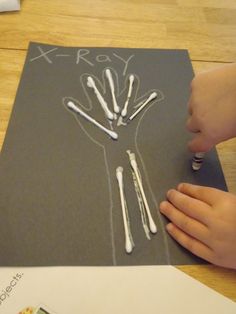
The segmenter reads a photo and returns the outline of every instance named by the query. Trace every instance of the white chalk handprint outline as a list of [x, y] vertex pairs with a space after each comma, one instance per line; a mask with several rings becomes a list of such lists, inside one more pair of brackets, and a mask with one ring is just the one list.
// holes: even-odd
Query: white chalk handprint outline
[[[152, 201], [154, 210], [156, 208], [155, 197], [151, 187], [142, 157], [137, 144], [137, 136], [140, 125], [147, 111], [155, 104], [164, 99], [163, 93], [159, 89], [151, 90], [139, 97], [140, 78], [135, 74], [131, 74], [127, 75], [124, 81], [124, 86], [120, 91], [119, 78], [117, 72], [112, 68], [105, 68], [102, 72], [102, 76], [101, 80], [96, 76], [89, 73], [85, 73], [81, 75], [80, 80], [81, 86], [86, 96], [87, 102], [87, 107], [81, 101], [72, 97], [63, 97], [63, 104], [68, 111], [73, 114], [82, 129], [89, 138], [97, 145], [103, 149], [108, 181], [110, 198], [110, 227], [113, 265], [117, 264], [115, 243], [114, 239], [113, 216], [114, 207], [113, 196], [116, 190], [118, 194], [117, 186], [114, 186], [114, 181], [111, 176], [115, 176], [117, 168], [121, 168], [121, 163], [120, 156], [128, 151], [132, 151], [139, 159], [139, 163], [142, 169], [139, 169], [140, 177], [143, 172], [143, 184], [146, 188], [145, 193]], [[159, 213], [157, 213], [166, 249], [166, 260], [169, 262], [168, 244], [161, 218]], [[154, 227], [150, 232], [155, 233]], [[107, 103], [109, 98], [109, 106]]]

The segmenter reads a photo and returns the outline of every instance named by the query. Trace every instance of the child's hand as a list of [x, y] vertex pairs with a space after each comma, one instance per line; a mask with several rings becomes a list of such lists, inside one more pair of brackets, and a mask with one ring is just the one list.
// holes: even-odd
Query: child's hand
[[199, 186], [183, 183], [178, 186], [177, 190], [172, 189], [167, 192], [167, 201], [163, 201], [160, 205], [160, 210], [171, 222], [166, 226], [167, 230], [172, 237], [184, 247], [196, 255], [212, 263], [217, 265], [236, 269], [236, 197], [232, 194], [212, 188]]
[[210, 71], [199, 73], [193, 80], [191, 86], [191, 94], [189, 102], [189, 110], [190, 116], [187, 122], [187, 127], [189, 131], [195, 133], [195, 136], [189, 144], [190, 150], [194, 152], [205, 152], [209, 150], [214, 146], [220, 142], [236, 136], [236, 64], [232, 64], [223, 66]]

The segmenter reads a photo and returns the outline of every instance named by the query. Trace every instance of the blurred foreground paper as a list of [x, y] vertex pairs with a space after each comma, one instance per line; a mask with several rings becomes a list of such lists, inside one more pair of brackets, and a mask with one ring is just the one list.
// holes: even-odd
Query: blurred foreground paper
[[[123, 314], [133, 313], [138, 314], [148, 313], [169, 314], [236, 314], [236, 303], [218, 293], [173, 267], [167, 266], [155, 266], [137, 267], [49, 267], [37, 268], [33, 267], [27, 268], [0, 268], [0, 313], [6, 314], [27, 313], [34, 309], [34, 314], [78, 314], [82, 313]], [[28, 308], [26, 312], [21, 311]]]
[[9, 11], [15, 11], [20, 10], [20, 0], [0, 0], [0, 12]]

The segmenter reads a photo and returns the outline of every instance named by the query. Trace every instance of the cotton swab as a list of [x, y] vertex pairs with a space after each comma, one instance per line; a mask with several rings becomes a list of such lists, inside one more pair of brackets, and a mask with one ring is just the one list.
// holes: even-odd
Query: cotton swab
[[144, 204], [147, 215], [148, 218], [150, 231], [153, 233], [155, 233], [157, 232], [157, 228], [155, 223], [152, 217], [148, 203], [146, 197], [143, 187], [141, 178], [139, 172], [135, 156], [136, 155], [129, 150], [127, 150], [128, 156], [129, 154], [130, 163], [136, 177], [137, 181], [140, 191]]
[[72, 101], [68, 101], [67, 105], [66, 103], [67, 108], [71, 110], [75, 113], [80, 115], [103, 131], [107, 134], [113, 139], [116, 140], [118, 139], [118, 135], [117, 133], [113, 131], [108, 129], [94, 119], [75, 105]]
[[111, 120], [114, 120], [114, 114], [110, 111], [106, 102], [103, 97], [100, 93], [96, 86], [94, 79], [90, 76], [87, 79], [87, 83], [88, 87], [92, 88], [94, 90], [95, 94], [96, 95], [98, 100], [102, 107], [107, 118]]
[[123, 169], [122, 167], [118, 167], [116, 170], [116, 176], [118, 183], [119, 188], [120, 196], [122, 211], [123, 221], [125, 233], [125, 249], [127, 253], [131, 253], [135, 245], [134, 244], [131, 232], [129, 219], [128, 210], [124, 193], [123, 173]]
[[115, 95], [115, 88], [114, 83], [110, 69], [106, 69], [105, 73], [108, 80], [111, 92], [113, 104], [114, 112], [118, 114], [120, 111], [120, 109], [117, 103]]
[[128, 118], [129, 121], [133, 120], [149, 103], [157, 97], [157, 93], [155, 92], [153, 92], [143, 104]]
[[132, 93], [134, 80], [134, 75], [130, 75], [129, 78], [129, 86], [127, 98], [125, 103], [124, 107], [121, 112], [121, 116], [124, 117], [127, 115], [127, 110], [130, 98]]

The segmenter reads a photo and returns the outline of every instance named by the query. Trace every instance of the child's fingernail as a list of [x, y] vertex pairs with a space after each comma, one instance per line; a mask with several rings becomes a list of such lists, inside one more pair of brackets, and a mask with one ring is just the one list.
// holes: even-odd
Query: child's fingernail
[[173, 229], [173, 225], [174, 224], [170, 223], [166, 225], [166, 228], [168, 232], [171, 232]]
[[166, 203], [166, 201], [162, 201], [159, 206], [160, 211], [163, 212], [165, 209], [167, 201]]

